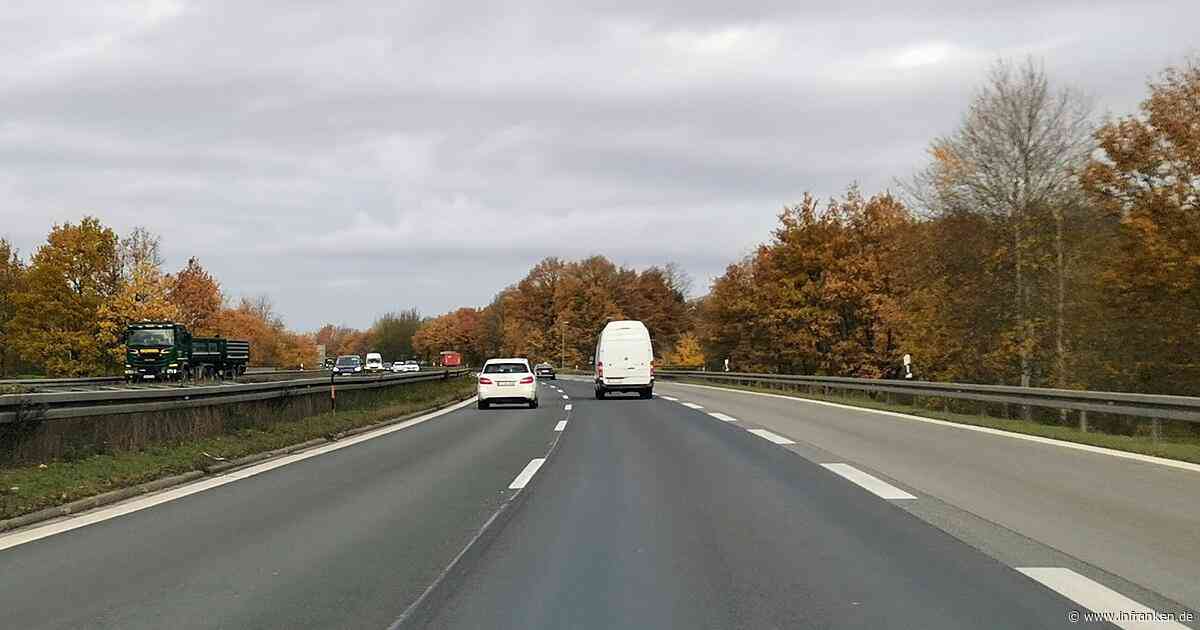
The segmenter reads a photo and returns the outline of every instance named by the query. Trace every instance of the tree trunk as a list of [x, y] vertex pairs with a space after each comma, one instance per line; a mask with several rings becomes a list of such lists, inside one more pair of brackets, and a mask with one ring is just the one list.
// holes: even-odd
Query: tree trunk
[[[1019, 211], [1014, 218], [1014, 235], [1015, 277], [1017, 300], [1017, 317], [1020, 369], [1020, 385], [1025, 388], [1030, 386], [1032, 369], [1029, 350], [1028, 301], [1028, 295], [1024, 280], [1024, 258], [1023, 254], [1024, 228], [1024, 212]], [[1027, 421], [1031, 416], [1031, 408], [1024, 404], [1021, 408], [1021, 417]]]
[[[1064, 249], [1064, 211], [1061, 205], [1056, 204], [1054, 209], [1056, 266], [1057, 278], [1057, 291], [1055, 311], [1056, 319], [1055, 342], [1055, 381], [1058, 387], [1065, 387], [1067, 383], [1065, 348], [1065, 313], [1066, 273]], [[1067, 410], [1063, 409], [1059, 412], [1063, 422], [1067, 422]]]

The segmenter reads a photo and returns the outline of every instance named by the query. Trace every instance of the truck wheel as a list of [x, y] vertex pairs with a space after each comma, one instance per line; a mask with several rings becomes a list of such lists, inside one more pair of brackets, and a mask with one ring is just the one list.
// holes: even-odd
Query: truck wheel
[[645, 399], [650, 399], [652, 396], [652, 389], [647, 389], [639, 392], [640, 398]]

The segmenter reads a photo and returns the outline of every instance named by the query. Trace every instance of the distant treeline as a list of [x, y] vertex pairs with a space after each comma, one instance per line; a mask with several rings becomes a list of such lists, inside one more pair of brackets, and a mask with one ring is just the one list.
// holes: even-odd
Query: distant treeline
[[736, 370], [873, 377], [893, 375], [903, 354], [912, 354], [920, 378], [1200, 395], [1200, 124], [1200, 62], [1192, 60], [1153, 79], [1139, 114], [1098, 121], [1083, 94], [1052, 84], [1037, 63], [998, 63], [988, 74], [955, 132], [931, 142], [929, 165], [896, 185], [899, 192], [868, 195], [851, 185], [844, 195], [822, 202], [810, 196], [784, 209], [771, 239], [716, 279], [705, 297], [686, 301], [687, 279], [672, 266], [639, 272], [617, 267], [601, 256], [573, 263], [549, 258], [483, 308], [463, 308], [429, 321], [412, 340], [418, 353], [457, 348], [473, 359], [510, 354], [576, 365], [588, 362], [596, 334], [608, 318], [640, 318], [651, 328], [660, 364], [717, 368], [727, 357]]
[[164, 273], [159, 237], [140, 227], [122, 238], [95, 218], [87, 216], [78, 223], [57, 224], [28, 261], [22, 259], [7, 240], [0, 238], [0, 375], [41, 374], [52, 376], [81, 376], [119, 373], [123, 366], [122, 334], [129, 322], [145, 319], [182, 322], [195, 334], [250, 340], [252, 365], [298, 366], [303, 363], [312, 364], [316, 357], [311, 337], [288, 331], [266, 296], [228, 303], [217, 282], [194, 257], [176, 274]]

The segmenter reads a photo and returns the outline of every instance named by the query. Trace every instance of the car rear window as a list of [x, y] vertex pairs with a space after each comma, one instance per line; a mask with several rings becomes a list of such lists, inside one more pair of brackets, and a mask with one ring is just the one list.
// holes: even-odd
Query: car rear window
[[528, 373], [528, 369], [526, 365], [522, 363], [491, 363], [484, 366], [484, 373], [513, 374]]

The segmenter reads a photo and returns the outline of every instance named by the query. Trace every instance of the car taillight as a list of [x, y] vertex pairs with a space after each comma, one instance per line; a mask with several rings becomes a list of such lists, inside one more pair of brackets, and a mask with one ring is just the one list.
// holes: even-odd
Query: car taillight
[[494, 383], [488, 378], [484, 377], [480, 377], [478, 380], [479, 385], [480, 384], [485, 384], [490, 385]]
[[650, 375], [653, 376], [654, 376], [655, 372], [655, 366], [652, 364], [650, 367]]
[[534, 382], [534, 378], [531, 376], [523, 378], [518, 382], [521, 384], [530, 384]]
[[597, 376], [603, 376], [603, 363], [601, 362], [597, 362], [596, 366], [596, 370]]

